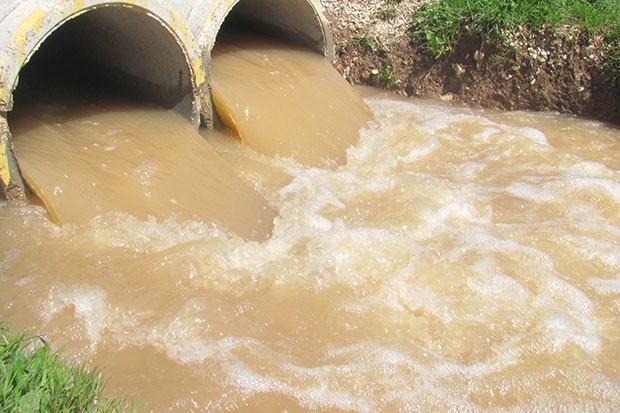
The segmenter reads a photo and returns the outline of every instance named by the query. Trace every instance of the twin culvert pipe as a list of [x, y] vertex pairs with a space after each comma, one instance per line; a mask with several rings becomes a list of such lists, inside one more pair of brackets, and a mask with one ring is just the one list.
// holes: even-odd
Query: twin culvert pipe
[[318, 0], [126, 0], [122, 1], [72, 0], [1, 0], [0, 5], [0, 191], [7, 199], [23, 198], [25, 192], [18, 165], [12, 150], [9, 116], [15, 105], [19, 91], [29, 83], [42, 83], [64, 76], [95, 85], [113, 76], [115, 85], [125, 85], [128, 92], [179, 112], [197, 127], [201, 124], [211, 127], [214, 117], [209, 86], [209, 72], [211, 51], [221, 30], [253, 29], [263, 31], [292, 43], [300, 44], [324, 54], [328, 59], [333, 59], [333, 41], [329, 24], [324, 17]]

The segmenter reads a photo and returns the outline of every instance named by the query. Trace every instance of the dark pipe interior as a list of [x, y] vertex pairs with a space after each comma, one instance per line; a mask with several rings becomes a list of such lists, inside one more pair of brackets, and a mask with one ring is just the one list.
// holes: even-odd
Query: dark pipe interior
[[22, 102], [26, 103], [32, 100], [49, 102], [58, 99], [76, 99], [95, 98], [107, 96], [114, 97], [137, 98], [132, 90], [125, 85], [118, 73], [95, 59], [83, 38], [76, 34], [80, 26], [79, 19], [67, 23], [55, 31], [32, 57], [29, 62], [20, 72], [19, 84], [14, 94], [15, 106], [18, 107]]
[[316, 51], [325, 54], [325, 43], [324, 34], [315, 11], [307, 0], [288, 0], [284, 2], [280, 0], [240, 0], [230, 12], [221, 26], [218, 37], [240, 32], [248, 32], [270, 37], [292, 44], [299, 45]]
[[92, 10], [63, 24], [47, 38], [20, 73], [19, 85], [14, 93], [15, 107], [33, 102], [53, 103], [60, 100], [85, 101], [106, 98], [121, 98], [127, 100], [146, 100], [169, 109], [175, 109], [188, 118], [192, 116], [192, 87], [189, 68], [183, 51], [171, 34], [155, 20], [136, 8], [118, 7], [106, 7]]

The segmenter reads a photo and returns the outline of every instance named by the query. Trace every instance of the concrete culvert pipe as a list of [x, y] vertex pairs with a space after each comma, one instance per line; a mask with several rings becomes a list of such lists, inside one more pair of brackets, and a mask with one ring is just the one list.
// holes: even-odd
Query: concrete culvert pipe
[[299, 44], [318, 51], [333, 61], [333, 42], [329, 24], [322, 14], [319, 0], [115, 0], [111, 1], [79, 0], [68, 1], [14, 0], [0, 2], [0, 137], [0, 194], [9, 199], [23, 197], [23, 185], [13, 153], [7, 116], [13, 108], [45, 89], [75, 89], [86, 98], [115, 91], [127, 97], [146, 100], [177, 111], [198, 127], [200, 120], [206, 126], [212, 126], [213, 114], [208, 81], [210, 54], [222, 25], [257, 29], [284, 40]]

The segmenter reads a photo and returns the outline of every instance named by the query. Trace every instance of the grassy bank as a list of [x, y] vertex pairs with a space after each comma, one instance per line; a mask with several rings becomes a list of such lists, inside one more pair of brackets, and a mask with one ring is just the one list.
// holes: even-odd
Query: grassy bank
[[424, 4], [415, 12], [411, 25], [410, 36], [412, 41], [422, 45], [427, 52], [437, 58], [452, 52], [456, 43], [464, 36], [478, 35], [488, 41], [501, 44], [506, 38], [506, 33], [524, 27], [537, 32], [545, 28], [555, 28], [567, 25], [581, 29], [589, 35], [602, 35], [610, 46], [605, 60], [614, 81], [620, 79], [620, 2], [616, 0], [463, 0], [441, 0]]
[[41, 337], [24, 334], [14, 334], [10, 332], [6, 323], [0, 321], [0, 412], [117, 412], [134, 409], [122, 400], [103, 397], [105, 384], [102, 380], [101, 373], [87, 369], [84, 365], [71, 365], [60, 360], [58, 352], [53, 352], [45, 341]]

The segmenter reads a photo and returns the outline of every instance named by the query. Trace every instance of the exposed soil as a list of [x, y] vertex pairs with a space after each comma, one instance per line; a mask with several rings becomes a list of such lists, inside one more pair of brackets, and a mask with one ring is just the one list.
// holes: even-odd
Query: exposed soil
[[[551, 111], [579, 115], [620, 124], [620, 81], [612, 82], [603, 64], [607, 46], [602, 37], [589, 36], [577, 29], [569, 27], [549, 28], [538, 34], [524, 27], [516, 28], [507, 34], [503, 45], [485, 43], [483, 39], [474, 37], [460, 39], [452, 54], [438, 59], [431, 57], [419, 46], [411, 42], [408, 33], [413, 12], [426, 0], [404, 0], [387, 3], [383, 0], [321, 0], [326, 16], [332, 25], [336, 52], [336, 68], [352, 83], [383, 87], [405, 95], [426, 98], [440, 98], [464, 103], [476, 107], [522, 110]], [[389, 18], [385, 15], [391, 7]]]

